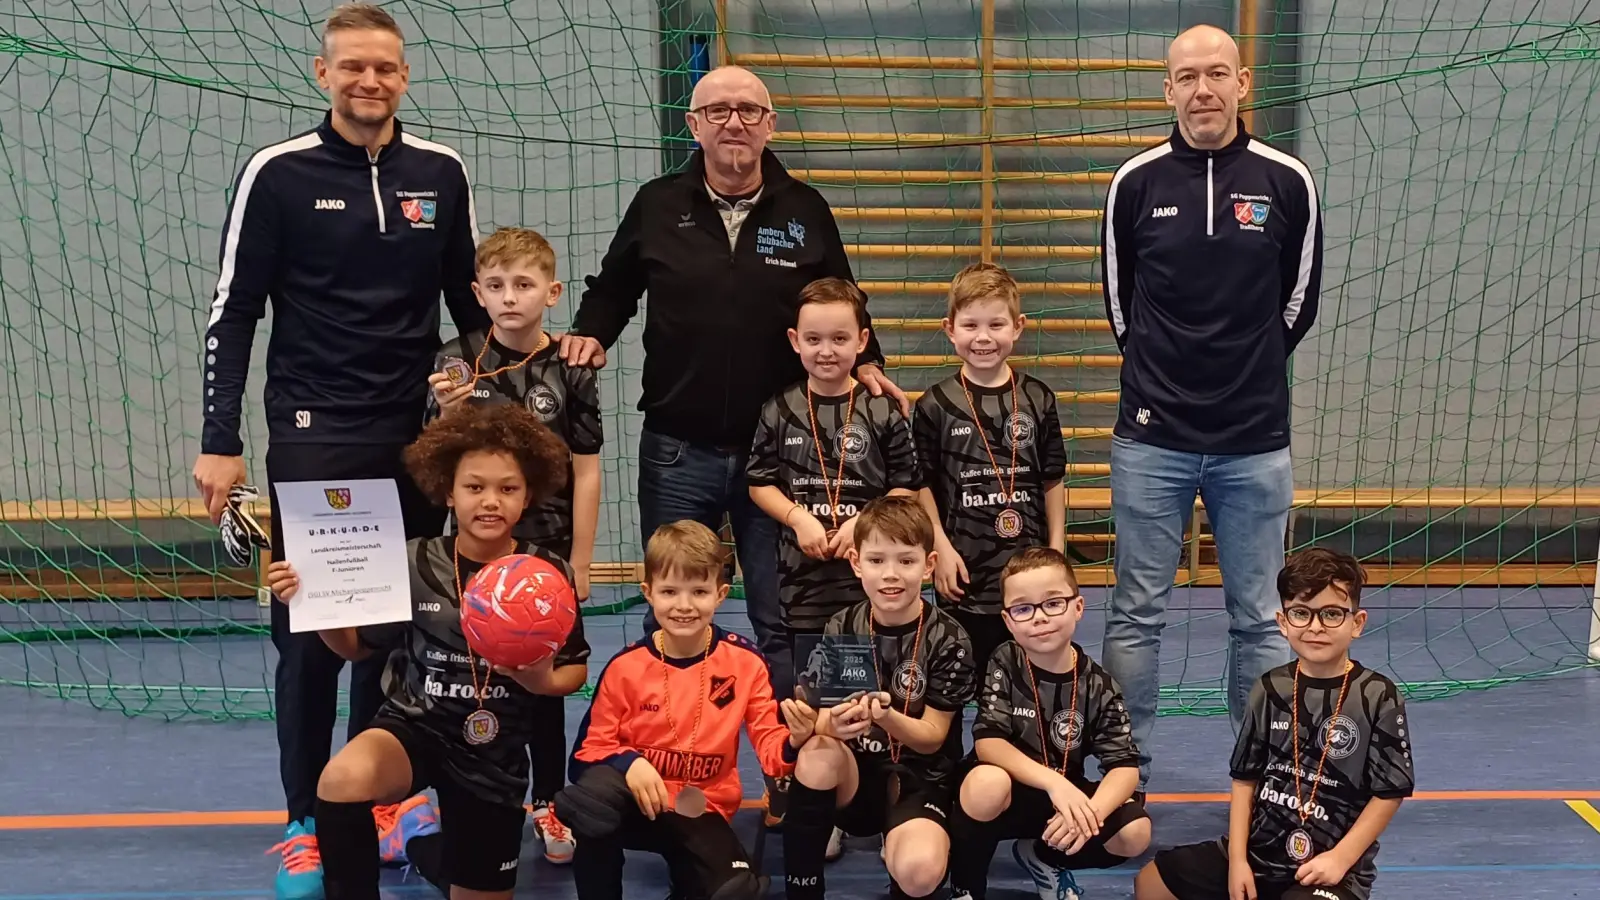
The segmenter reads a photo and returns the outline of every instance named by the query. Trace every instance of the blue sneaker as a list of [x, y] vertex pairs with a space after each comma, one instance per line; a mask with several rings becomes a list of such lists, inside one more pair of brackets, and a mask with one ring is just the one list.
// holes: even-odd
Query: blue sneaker
[[1013, 858], [1031, 877], [1041, 900], [1083, 900], [1085, 894], [1069, 870], [1056, 868], [1045, 863], [1038, 857], [1037, 840], [1016, 840], [1013, 845]]
[[411, 838], [440, 832], [438, 815], [425, 796], [418, 794], [396, 805], [375, 807], [373, 813], [379, 835], [380, 861], [387, 865], [401, 865], [407, 863], [406, 844]]
[[281, 853], [281, 860], [275, 883], [276, 900], [324, 900], [323, 872], [313, 819], [308, 818], [302, 821], [291, 823], [286, 830], [283, 841], [271, 848], [268, 853]]

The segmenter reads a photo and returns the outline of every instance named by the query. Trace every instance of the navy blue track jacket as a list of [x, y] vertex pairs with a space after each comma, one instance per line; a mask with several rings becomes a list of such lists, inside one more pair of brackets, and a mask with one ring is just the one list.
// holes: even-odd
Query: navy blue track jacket
[[1206, 454], [1267, 453], [1290, 445], [1287, 358], [1315, 322], [1321, 278], [1322, 230], [1317, 192], [1309, 169], [1300, 160], [1247, 134], [1241, 121], [1237, 138], [1219, 150], [1190, 148], [1175, 128], [1170, 140], [1133, 157], [1121, 166], [1111, 182], [1102, 230], [1102, 270], [1107, 313], [1123, 356], [1117, 436], [1169, 449]]
[[476, 211], [464, 162], [453, 149], [406, 133], [396, 121], [394, 138], [372, 160], [366, 149], [345, 141], [326, 118], [318, 128], [256, 152], [240, 172], [223, 232], [220, 273], [206, 334], [202, 453], [241, 455], [240, 415], [255, 328], [270, 296], [274, 312], [266, 358], [265, 408], [270, 442], [352, 444], [405, 443], [415, 438], [423, 423], [428, 380], [438, 348], [441, 292], [460, 331], [486, 329], [490, 321], [472, 294], [477, 236]]

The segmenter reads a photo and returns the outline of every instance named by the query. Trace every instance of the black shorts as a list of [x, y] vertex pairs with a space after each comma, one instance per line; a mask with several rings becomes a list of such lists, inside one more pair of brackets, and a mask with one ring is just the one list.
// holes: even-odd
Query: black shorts
[[447, 774], [441, 762], [444, 748], [438, 740], [405, 719], [381, 712], [368, 727], [383, 730], [394, 736], [404, 748], [412, 768], [412, 783], [406, 795], [413, 795], [430, 786], [435, 790], [443, 844], [444, 867], [452, 884], [472, 891], [508, 891], [515, 888], [526, 812], [520, 803], [508, 804], [488, 801]]
[[886, 834], [900, 825], [915, 819], [931, 819], [948, 831], [952, 797], [949, 779], [935, 777], [903, 764], [892, 763], [885, 757], [858, 754], [854, 756], [858, 770], [857, 790], [849, 803], [835, 812], [834, 823], [846, 833], [858, 837]]
[[[1174, 847], [1156, 854], [1152, 862], [1168, 890], [1177, 900], [1229, 900], [1228, 884], [1229, 864], [1227, 853], [1219, 840]], [[1290, 881], [1276, 881], [1256, 877], [1257, 900], [1367, 900], [1366, 895], [1353, 890], [1349, 878], [1339, 886], [1303, 886]]]
[[[1070, 857], [1040, 843], [1039, 848], [1041, 856], [1059, 868], [1076, 869], [1111, 868], [1125, 862], [1127, 858], [1112, 854], [1105, 849], [1106, 841], [1133, 822], [1150, 817], [1138, 799], [1129, 799], [1104, 819], [1100, 832]], [[1013, 781], [1010, 806], [992, 821], [978, 825], [989, 829], [996, 840], [1040, 838], [1048, 821], [1057, 813], [1046, 791]], [[1099, 783], [1077, 784], [1086, 796], [1092, 796]]]

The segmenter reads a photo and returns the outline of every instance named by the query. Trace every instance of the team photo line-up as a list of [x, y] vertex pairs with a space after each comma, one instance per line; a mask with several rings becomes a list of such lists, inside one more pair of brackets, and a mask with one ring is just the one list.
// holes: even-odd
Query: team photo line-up
[[[288, 818], [275, 889], [283, 900], [377, 898], [381, 866], [405, 863], [454, 899], [512, 895], [528, 813], [549, 862], [570, 863], [580, 899], [621, 898], [625, 849], [663, 855], [676, 897], [724, 900], [762, 896], [771, 888], [729, 823], [745, 796], [736, 765], [743, 731], [765, 775], [765, 824], [781, 830], [784, 892], [796, 900], [822, 897], [843, 836], [880, 836], [893, 897], [985, 897], [991, 859], [1004, 839], [1045, 898], [1077, 900], [1075, 869], [1114, 867], [1161, 845], [1143, 805], [1157, 701], [1160, 632], [1190, 508], [1200, 495], [1215, 533], [1229, 618], [1225, 695], [1236, 732], [1227, 833], [1210, 842], [1162, 849], [1132, 879], [1138, 900], [1367, 900], [1379, 838], [1414, 782], [1404, 706], [1393, 682], [1348, 655], [1364, 626], [1362, 567], [1331, 550], [1283, 551], [1292, 490], [1287, 359], [1316, 319], [1322, 240], [1316, 186], [1303, 162], [1247, 133], [1237, 111], [1252, 82], [1226, 32], [1200, 25], [1172, 40], [1163, 87], [1177, 118], [1170, 139], [1123, 162], [1105, 196], [1102, 259], [1106, 312], [1124, 364], [1110, 470], [1117, 554], [1099, 662], [1075, 640], [1085, 604], [1064, 551], [1066, 453], [1053, 389], [1006, 362], [1025, 325], [1017, 283], [1001, 266], [974, 263], [952, 276], [943, 327], [962, 365], [912, 403], [892, 381], [828, 202], [766, 149], [777, 121], [766, 86], [749, 70], [722, 66], [697, 81], [686, 120], [698, 147], [684, 171], [642, 185], [560, 337], [542, 322], [564, 295], [552, 246], [534, 229], [506, 226], [481, 239], [468, 169], [458, 152], [405, 130], [395, 116], [409, 80], [400, 27], [378, 7], [348, 3], [328, 18], [313, 70], [332, 107], [318, 128], [255, 152], [234, 183], [204, 349], [204, 430], [193, 478], [234, 557], [269, 548], [277, 733]], [[403, 624], [295, 633], [288, 625], [300, 578], [284, 557], [277, 483], [392, 478], [403, 514], [413, 616]], [[600, 497], [601, 406], [596, 374], [646, 294], [638, 476], [646, 630], [597, 670], [576, 606], [588, 597]], [[240, 420], [255, 328], [272, 303], [265, 387], [270, 534], [251, 519]], [[541, 616], [513, 661], [467, 635], [481, 583], [538, 584]], [[714, 625], [732, 563], [715, 531], [730, 524], [754, 639]], [[331, 755], [340, 669], [351, 661], [349, 742]], [[564, 702], [596, 673], [592, 701], [569, 748]], [[440, 346], [441, 295], [460, 336]], [[858, 688], [827, 698], [822, 683]]]

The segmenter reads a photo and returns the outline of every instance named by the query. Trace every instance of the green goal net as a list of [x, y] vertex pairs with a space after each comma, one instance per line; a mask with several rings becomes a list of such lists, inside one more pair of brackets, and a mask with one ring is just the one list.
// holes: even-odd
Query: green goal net
[[[1248, 23], [1230, 3], [856, 0], [507, 0], [489, 3], [387, 2], [406, 32], [413, 85], [401, 115], [411, 129], [460, 149], [475, 179], [481, 224], [535, 226], [551, 239], [575, 301], [639, 183], [681, 165], [689, 150], [681, 116], [695, 76], [721, 59], [744, 63], [766, 77], [781, 119], [774, 149], [831, 200], [900, 384], [918, 391], [949, 373], [949, 347], [937, 328], [945, 282], [963, 263], [988, 256], [1017, 273], [1031, 325], [1019, 361], [1058, 390], [1069, 441], [1069, 545], [1096, 599], [1114, 549], [1105, 496], [1118, 364], [1099, 296], [1098, 213], [1114, 166], [1171, 128], [1161, 85], [1164, 45], [1180, 27], [1207, 21], [1244, 32], [1257, 77], [1252, 129], [1308, 161], [1323, 193], [1327, 253], [1321, 319], [1293, 360], [1297, 508], [1287, 542], [1350, 548], [1371, 565], [1373, 625], [1358, 652], [1427, 698], [1586, 666], [1600, 509], [1600, 348], [1596, 348], [1600, 225], [1593, 222], [1600, 143], [1600, 26], [1557, 4], [1259, 0]], [[297, 1], [36, 0], [0, 17], [0, 693], [58, 696], [135, 716], [269, 717], [272, 656], [254, 572], [228, 569], [194, 503], [188, 472], [198, 445], [201, 338], [215, 281], [220, 229], [233, 177], [254, 149], [314, 126], [326, 105], [307, 74], [323, 9]], [[1218, 711], [1226, 625], [1204, 513], [1193, 521], [1162, 652], [1167, 711]], [[602, 378], [607, 439], [596, 581], [601, 602], [625, 599], [639, 553], [634, 466], [640, 345], [631, 327]], [[244, 428], [257, 483], [266, 439], [259, 406], [265, 335], [258, 332]], [[1101, 614], [1093, 601], [1083, 638], [1096, 646]], [[557, 331], [571, 319], [567, 302], [551, 316]]]

